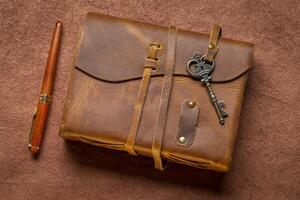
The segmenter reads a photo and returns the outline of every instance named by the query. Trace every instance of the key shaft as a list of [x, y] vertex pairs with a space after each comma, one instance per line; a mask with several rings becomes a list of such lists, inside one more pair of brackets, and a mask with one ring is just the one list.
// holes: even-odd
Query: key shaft
[[222, 101], [220, 102], [219, 103], [215, 94], [212, 89], [211, 85], [209, 81], [208, 81], [204, 83], [206, 84], [205, 85], [208, 91], [209, 96], [212, 103], [215, 109], [216, 113], [218, 116], [220, 124], [222, 124], [223, 125], [225, 121], [225, 117], [227, 117], [227, 113], [225, 113], [222, 109], [222, 105], [224, 105]]

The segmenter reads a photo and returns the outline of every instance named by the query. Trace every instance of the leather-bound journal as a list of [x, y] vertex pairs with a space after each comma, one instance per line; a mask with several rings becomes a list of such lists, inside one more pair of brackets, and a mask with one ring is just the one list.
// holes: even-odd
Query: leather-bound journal
[[245, 42], [222, 38], [220, 26], [214, 25], [210, 34], [204, 34], [178, 29], [173, 26], [168, 27], [150, 24], [92, 13], [89, 13], [83, 23], [77, 48], [62, 119], [60, 131], [60, 136], [66, 139], [80, 141], [98, 146], [127, 152], [132, 155], [144, 155], [152, 158], [156, 168], [162, 170], [166, 161], [171, 161], [196, 167], [224, 172], [229, 169], [239, 125], [240, 113], [249, 68], [252, 64], [253, 45]]

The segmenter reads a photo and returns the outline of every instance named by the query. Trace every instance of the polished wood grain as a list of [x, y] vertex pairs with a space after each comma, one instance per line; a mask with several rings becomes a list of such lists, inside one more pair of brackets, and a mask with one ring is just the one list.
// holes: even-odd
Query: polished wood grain
[[53, 87], [55, 74], [55, 70], [58, 56], [59, 48], [62, 35], [63, 26], [61, 22], [57, 22], [53, 33], [51, 45], [49, 50], [47, 63], [41, 90], [41, 93], [35, 114], [33, 120], [30, 139], [29, 144], [30, 149], [32, 154], [37, 154], [39, 151], [47, 120], [47, 116], [49, 111], [50, 106]]

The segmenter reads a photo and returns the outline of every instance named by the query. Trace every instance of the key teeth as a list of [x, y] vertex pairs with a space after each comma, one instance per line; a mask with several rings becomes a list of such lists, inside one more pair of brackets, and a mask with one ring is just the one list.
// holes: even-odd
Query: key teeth
[[218, 102], [218, 105], [222, 108], [226, 107], [225, 106], [224, 101], [222, 100]]
[[222, 117], [224, 118], [228, 117], [228, 114], [226, 112], [222, 111]]
[[[224, 108], [225, 106], [224, 101], [222, 100], [218, 102], [218, 105], [221, 107], [219, 108]], [[228, 116], [228, 114], [222, 110], [221, 109], [221, 114], [223, 118], [229, 117]]]

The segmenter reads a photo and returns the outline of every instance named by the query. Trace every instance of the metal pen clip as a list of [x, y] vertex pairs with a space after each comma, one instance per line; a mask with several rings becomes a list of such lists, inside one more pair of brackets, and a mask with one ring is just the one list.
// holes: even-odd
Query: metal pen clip
[[32, 118], [32, 123], [30, 132], [28, 144], [28, 148], [31, 149], [32, 135], [32, 133], [33, 127], [35, 123], [35, 119], [37, 111], [37, 109], [35, 106]]

